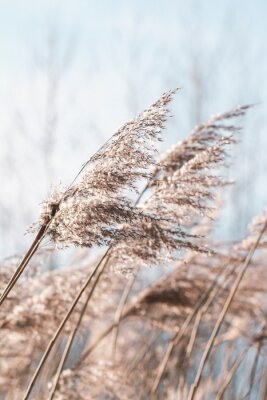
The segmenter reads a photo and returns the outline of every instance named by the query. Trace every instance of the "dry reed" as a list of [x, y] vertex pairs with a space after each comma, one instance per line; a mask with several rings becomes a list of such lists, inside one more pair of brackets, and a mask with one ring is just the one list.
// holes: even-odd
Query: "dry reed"
[[[267, 366], [265, 359], [267, 333], [265, 282], [267, 275], [265, 265], [266, 255], [266, 212], [255, 219], [250, 226], [246, 237], [237, 243], [217, 243], [209, 237], [220, 205], [217, 201], [218, 192], [229, 183], [222, 176], [222, 167], [228, 164], [227, 148], [237, 142], [238, 126], [231, 121], [244, 115], [250, 106], [239, 107], [211, 118], [208, 122], [195, 128], [188, 137], [155, 161], [155, 148], [169, 115], [168, 106], [175, 91], [164, 94], [142, 114], [122, 127], [83, 167], [70, 186], [63, 188], [56, 188], [42, 206], [36, 239], [18, 267], [18, 260], [8, 260], [0, 266], [2, 298], [0, 333], [1, 352], [0, 357], [0, 396], [4, 399], [76, 399], [85, 400], [102, 398], [113, 399], [159, 398], [172, 399], [248, 398], [258, 394], [264, 396]], [[36, 251], [45, 236], [58, 246], [91, 247], [95, 245], [108, 246], [99, 262], [91, 261], [60, 270], [48, 271], [37, 263], [46, 256], [37, 256]], [[152, 266], [163, 275], [149, 284], [144, 277], [142, 266]], [[136, 203], [129, 194], [129, 190], [136, 191], [141, 179], [145, 186]], [[36, 265], [26, 268], [34, 253]], [[130, 279], [117, 271], [134, 273]], [[170, 266], [168, 273], [162, 271], [164, 265]], [[150, 269], [146, 269], [145, 277], [151, 275]], [[240, 381], [243, 385], [240, 393]]]

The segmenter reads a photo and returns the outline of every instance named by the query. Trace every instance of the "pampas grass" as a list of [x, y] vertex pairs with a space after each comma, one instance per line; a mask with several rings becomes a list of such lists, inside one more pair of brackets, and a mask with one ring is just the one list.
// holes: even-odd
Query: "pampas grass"
[[[264, 398], [267, 366], [263, 356], [267, 337], [265, 308], [266, 215], [265, 211], [251, 223], [246, 236], [237, 243], [218, 243], [210, 238], [221, 203], [218, 199], [222, 189], [229, 183], [223, 176], [223, 169], [228, 163], [228, 149], [237, 143], [239, 129], [234, 120], [245, 115], [250, 106], [239, 107], [213, 117], [206, 123], [196, 127], [188, 136], [157, 159], [156, 144], [160, 139], [169, 114], [168, 107], [176, 91], [171, 91], [164, 94], [142, 114], [119, 129], [105, 145], [83, 165], [71, 185], [55, 188], [42, 205], [39, 221], [34, 227], [37, 231], [37, 235], [19, 266], [10, 260], [8, 265], [0, 265], [2, 295], [0, 312], [1, 374], [1, 395], [3, 399], [79, 399], [83, 400], [103, 398], [114, 399], [223, 399], [243, 398], [257, 394]], [[45, 236], [57, 247], [73, 246], [89, 248], [96, 245], [105, 248], [97, 263], [89, 258], [83, 266], [78, 264], [61, 270], [46, 271], [38, 266], [37, 250]], [[150, 275], [149, 265], [163, 275], [149, 284], [144, 277]], [[36, 266], [28, 266], [30, 259]], [[141, 180], [144, 189], [139, 191]]]

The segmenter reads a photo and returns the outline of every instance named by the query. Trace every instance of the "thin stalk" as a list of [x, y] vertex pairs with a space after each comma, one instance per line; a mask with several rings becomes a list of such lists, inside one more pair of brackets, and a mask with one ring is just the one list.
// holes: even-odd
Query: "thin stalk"
[[0, 298], [0, 306], [1, 306], [14, 286], [21, 275], [25, 269], [32, 257], [34, 255], [38, 248], [46, 233], [49, 224], [45, 224], [47, 225], [42, 225], [37, 234], [30, 247], [26, 253], [20, 264], [10, 279], [5, 289]]
[[227, 273], [221, 286], [219, 285], [214, 287], [214, 291], [212, 291], [204, 304], [200, 309], [197, 314], [196, 318], [191, 334], [189, 342], [187, 346], [186, 353], [186, 357], [188, 360], [190, 356], [197, 336], [197, 334], [201, 320], [203, 316], [208, 310], [213, 301], [217, 298], [226, 287], [229, 283], [231, 276], [234, 271], [236, 267], [236, 265], [234, 265]]
[[258, 366], [260, 355], [262, 343], [260, 342], [259, 342], [257, 347], [257, 351], [254, 359], [250, 375], [250, 379], [249, 388], [247, 392], [242, 398], [242, 400], [244, 400], [251, 397], [252, 393], [252, 391], [255, 381], [256, 373]]
[[162, 361], [157, 372], [157, 374], [152, 386], [151, 393], [154, 396], [157, 390], [161, 379], [167, 365], [168, 361], [175, 346], [179, 343], [198, 310], [201, 306], [207, 295], [208, 294], [204, 292], [199, 301], [195, 306], [184, 322], [182, 326], [173, 337], [169, 342]]
[[102, 262], [109, 252], [110, 247], [105, 253], [97, 265], [88, 277], [86, 281], [82, 287], [81, 287], [79, 292], [70, 307], [64, 318], [56, 331], [53, 336], [40, 361], [38, 366], [29, 384], [25, 394], [22, 400], [28, 400], [34, 385], [46, 360], [48, 357], [56, 341], [63, 329], [70, 316], [85, 290], [88, 286], [91, 281], [100, 268]]
[[258, 393], [258, 399], [261, 400], [266, 400], [267, 396], [267, 370], [266, 367], [260, 378], [260, 385]]
[[154, 336], [151, 341], [144, 344], [141, 348], [136, 354], [132, 361], [131, 360], [131, 364], [126, 370], [126, 375], [131, 374], [134, 369], [138, 367], [136, 366], [144, 359], [147, 354], [149, 354], [150, 349], [154, 346], [158, 339], [160, 338], [161, 332]]
[[230, 369], [223, 383], [222, 384], [220, 389], [217, 395], [215, 400], [222, 400], [225, 392], [232, 380], [239, 366], [243, 360], [244, 357], [246, 352], [246, 348], [237, 358]]
[[119, 326], [122, 316], [123, 311], [128, 298], [135, 281], [139, 270], [139, 267], [138, 269], [128, 282], [122, 295], [114, 317], [114, 326], [113, 333], [114, 331], [113, 341], [112, 352], [114, 361], [115, 361], [115, 357], [117, 342], [119, 330]]
[[258, 345], [256, 356], [254, 361], [251, 373], [250, 380], [249, 395], [251, 395], [253, 386], [255, 379], [257, 369], [260, 356], [261, 348], [262, 344], [261, 341]]
[[267, 225], [267, 220], [266, 220], [262, 229], [259, 234], [257, 239], [251, 248], [242, 267], [241, 268], [234, 283], [216, 323], [208, 342], [201, 359], [199, 367], [193, 384], [190, 389], [188, 400], [193, 400], [200, 382], [205, 364], [208, 358], [214, 343], [216, 337], [221, 327], [228, 310], [232, 302], [238, 288], [250, 263], [255, 251], [257, 248], [263, 234], [266, 229]]
[[53, 384], [48, 400], [52, 400], [56, 391], [61, 373], [64, 367], [65, 362], [68, 356], [70, 351], [77, 332], [79, 328], [86, 310], [88, 304], [93, 294], [97, 284], [101, 276], [104, 271], [109, 260], [109, 257], [106, 257], [105, 262], [102, 263], [102, 267], [98, 270], [98, 273], [90, 291], [84, 304], [79, 316], [78, 320], [73, 329], [68, 339], [68, 341], [66, 345], [58, 367], [53, 381]]
[[[174, 336], [170, 341], [168, 345], [161, 364], [160, 365], [150, 393], [155, 394], [158, 388], [161, 379], [167, 365], [169, 359], [174, 348], [179, 342], [182, 338], [186, 330], [192, 321], [196, 314], [201, 318], [202, 314], [202, 310], [206, 310], [214, 299], [216, 295], [220, 289], [220, 287], [216, 287], [218, 279], [225, 267], [221, 267], [209, 288], [205, 291], [185, 321], [181, 328]], [[215, 291], [213, 292], [214, 287]]]
[[[261, 372], [263, 373], [259, 373], [257, 377], [255, 377], [254, 384], [255, 385], [262, 385], [263, 382], [262, 381], [263, 377], [266, 376], [266, 371]], [[242, 397], [240, 395], [238, 400], [243, 400], [247, 398], [247, 393], [246, 395]], [[262, 398], [260, 399], [262, 400], [266, 400], [266, 397]], [[259, 390], [260, 392], [260, 389]]]
[[186, 353], [185, 358], [188, 360], [190, 358], [193, 348], [197, 335], [201, 320], [204, 312], [202, 311], [203, 309], [201, 308], [197, 314], [196, 317], [191, 333], [189, 342], [186, 348]]

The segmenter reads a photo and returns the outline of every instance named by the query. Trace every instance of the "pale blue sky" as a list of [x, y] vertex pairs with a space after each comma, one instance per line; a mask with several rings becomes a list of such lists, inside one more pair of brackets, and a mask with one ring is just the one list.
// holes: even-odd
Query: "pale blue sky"
[[[70, 181], [81, 164], [125, 121], [144, 109], [165, 90], [178, 86], [183, 87], [173, 106], [174, 119], [166, 137], [164, 148], [185, 136], [199, 118], [202, 122], [211, 114], [227, 110], [236, 104], [261, 102], [261, 106], [247, 118], [242, 148], [238, 160], [242, 168], [238, 170], [233, 168], [230, 172], [240, 183], [232, 194], [232, 204], [240, 210], [236, 231], [242, 230], [250, 217], [259, 211], [267, 201], [267, 194], [262, 189], [266, 176], [266, 88], [265, 73], [267, 65], [266, 1], [194, 0], [189, 1], [171, 0], [72, 0], [0, 0], [0, 141], [0, 171], [2, 191], [0, 195], [1, 216], [0, 227], [1, 233], [6, 239], [7, 245], [0, 250], [0, 254], [7, 255], [24, 247], [21, 237], [26, 228], [38, 215], [38, 205], [47, 193], [49, 184]], [[44, 121], [48, 83], [45, 71], [33, 61], [45, 58], [47, 51], [47, 38], [53, 29], [57, 31], [59, 59], [72, 39], [73, 44], [72, 62], [62, 78], [56, 100], [57, 124], [53, 154], [49, 155], [53, 173], [48, 183], [41, 150], [44, 137]], [[18, 211], [16, 207], [23, 191], [28, 193], [28, 198]], [[196, 67], [201, 79], [199, 94], [193, 79]], [[252, 157], [256, 160], [251, 168]]]
[[[177, 40], [176, 36], [172, 38], [171, 34], [176, 33], [180, 18], [184, 19], [189, 27], [197, 18], [201, 17], [203, 33], [212, 40], [212, 36], [224, 18], [230, 26], [234, 18], [237, 22], [239, 34], [249, 34], [256, 44], [259, 40], [259, 36], [266, 34], [266, 20], [264, 16], [267, 10], [267, 5], [265, 0], [246, 1], [236, 0], [232, 1], [228, 0], [215, 1], [209, 0], [198, 1], [152, 0], [137, 0], [133, 1], [113, 0], [79, 0], [75, 1], [39, 0], [0, 0], [1, 9], [0, 18], [1, 70], [18, 68], [19, 64], [25, 62], [30, 44], [42, 39], [48, 26], [56, 24], [61, 33], [68, 35], [71, 30], [76, 31], [85, 40], [86, 36], [91, 45], [98, 46], [105, 41], [116, 41], [116, 31], [126, 34], [132, 30], [138, 30], [138, 26], [133, 26], [133, 15], [146, 21], [140, 29], [147, 31], [147, 36], [154, 40], [164, 40], [163, 35], [171, 40]], [[200, 15], [192, 15], [192, 9]], [[183, 35], [184, 26], [180, 30]]]

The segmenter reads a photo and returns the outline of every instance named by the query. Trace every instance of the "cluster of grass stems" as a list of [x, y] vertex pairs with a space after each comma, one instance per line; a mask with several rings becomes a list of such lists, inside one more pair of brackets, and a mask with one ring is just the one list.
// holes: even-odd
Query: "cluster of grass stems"
[[[245, 237], [236, 243], [221, 243], [212, 239], [215, 221], [220, 211], [222, 189], [229, 183], [223, 176], [223, 168], [228, 162], [227, 148], [237, 142], [239, 127], [231, 123], [245, 114], [249, 106], [238, 107], [226, 113], [216, 115], [206, 123], [195, 128], [191, 134], [157, 159], [155, 144], [160, 138], [169, 115], [168, 106], [176, 90], [165, 94], [142, 114], [119, 129], [113, 136], [84, 166], [68, 188], [56, 188], [43, 205], [35, 238], [19, 265], [16, 258], [3, 261], [1, 265], [0, 332], [1, 347], [0, 362], [0, 399], [78, 399], [82, 400], [93, 399], [265, 399], [267, 395], [267, 365], [265, 360], [266, 318], [266, 298], [265, 293], [267, 248], [266, 236], [267, 216], [265, 212], [253, 220]], [[43, 245], [44, 238], [49, 238], [53, 245], [77, 247], [76, 258], [64, 268], [50, 271], [46, 266], [52, 250], [46, 251]], [[95, 245], [103, 247], [102, 255], [96, 260]], [[145, 184], [141, 194], [137, 189], [140, 180]], [[138, 192], [134, 201], [129, 191]], [[84, 255], [80, 248], [92, 249]]]

